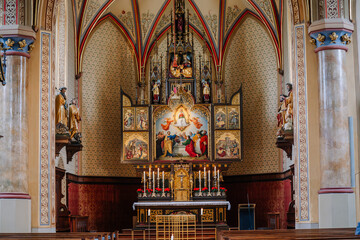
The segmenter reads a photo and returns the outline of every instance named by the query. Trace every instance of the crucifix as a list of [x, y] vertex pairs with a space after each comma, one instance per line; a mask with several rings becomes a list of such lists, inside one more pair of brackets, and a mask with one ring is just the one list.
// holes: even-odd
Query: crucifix
[[183, 189], [183, 177], [184, 177], [186, 176], [182, 173], [179, 174], [181, 185], [181, 189]]

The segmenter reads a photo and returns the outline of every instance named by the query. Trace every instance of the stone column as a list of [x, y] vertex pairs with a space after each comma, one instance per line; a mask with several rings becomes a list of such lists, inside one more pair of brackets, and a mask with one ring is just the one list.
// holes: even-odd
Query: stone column
[[327, 228], [353, 227], [356, 225], [355, 212], [355, 196], [351, 186], [350, 151], [349, 147], [348, 104], [348, 92], [346, 70], [345, 72], [347, 45], [351, 42], [350, 38], [353, 31], [353, 24], [344, 18], [335, 18], [333, 19], [323, 19], [315, 22], [310, 26], [309, 30], [312, 41], [318, 47], [314, 50], [318, 54], [319, 72], [318, 76], [319, 92], [320, 134], [320, 157], [321, 187], [319, 191], [319, 228]]
[[0, 218], [0, 232], [31, 232], [31, 202], [28, 189], [28, 148], [29, 144], [28, 137], [28, 128], [27, 105], [28, 105], [26, 89], [28, 84], [27, 74], [27, 60], [33, 45], [34, 39], [33, 31], [29, 28], [16, 26], [16, 28], [1, 28], [0, 32], [3, 36], [1, 40], [2, 48], [6, 50], [6, 72], [5, 77], [7, 82], [5, 86], [0, 87], [0, 133], [3, 137], [0, 141]]

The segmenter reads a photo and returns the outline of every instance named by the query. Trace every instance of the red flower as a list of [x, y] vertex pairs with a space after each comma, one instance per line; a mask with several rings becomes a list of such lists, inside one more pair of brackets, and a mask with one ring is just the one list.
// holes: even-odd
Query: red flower
[[170, 192], [170, 188], [166, 188], [165, 187], [164, 192]]
[[197, 191], [196, 192], [201, 190], [198, 188], [194, 188], [193, 191]]
[[220, 191], [223, 192], [227, 192], [228, 190], [226, 188], [222, 187], [220, 187]]
[[202, 188], [202, 191], [207, 191], [208, 189], [209, 188], [206, 187]]
[[144, 192], [143, 189], [139, 188], [138, 190], [137, 188], [137, 193], [143, 193]]

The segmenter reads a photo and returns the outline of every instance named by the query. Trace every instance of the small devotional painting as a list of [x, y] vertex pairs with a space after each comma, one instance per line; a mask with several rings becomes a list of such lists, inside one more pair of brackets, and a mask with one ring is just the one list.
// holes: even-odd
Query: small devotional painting
[[124, 161], [132, 161], [139, 160], [146, 161], [149, 159], [148, 148], [148, 136], [149, 136], [147, 132], [125, 132], [123, 136], [123, 157]]
[[124, 107], [123, 110], [123, 129], [124, 131], [135, 130], [135, 112], [133, 107]]
[[137, 107], [136, 110], [136, 130], [141, 131], [145, 131], [149, 129], [148, 120], [148, 108], [146, 107]]
[[240, 131], [216, 131], [215, 138], [215, 158], [218, 159], [222, 159], [237, 160], [241, 159], [241, 148]]
[[226, 129], [227, 127], [227, 115], [226, 106], [215, 106], [215, 129]]
[[229, 106], [227, 107], [228, 125], [228, 129], [240, 129], [240, 106]]

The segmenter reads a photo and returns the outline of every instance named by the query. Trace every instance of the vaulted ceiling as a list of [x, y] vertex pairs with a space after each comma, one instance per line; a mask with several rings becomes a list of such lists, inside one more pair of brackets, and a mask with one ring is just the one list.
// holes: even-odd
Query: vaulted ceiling
[[[84, 48], [89, 37], [96, 26], [106, 19], [111, 19], [116, 23], [126, 36], [134, 50], [139, 69], [145, 65], [150, 53], [156, 39], [161, 37], [170, 27], [171, 22], [170, 17], [171, 12], [174, 7], [174, 0], [73, 0], [73, 6], [75, 18], [75, 27], [77, 35], [76, 41], [78, 58], [78, 63], [79, 71], [81, 71], [81, 58]], [[204, 39], [211, 54], [215, 65], [221, 65], [225, 51], [232, 34], [243, 18], [249, 14], [258, 19], [268, 31], [271, 36], [277, 52], [278, 58], [278, 63], [281, 64], [281, 33], [283, 4], [283, 0], [185, 0], [187, 8], [190, 14], [190, 27], [200, 38]]]

